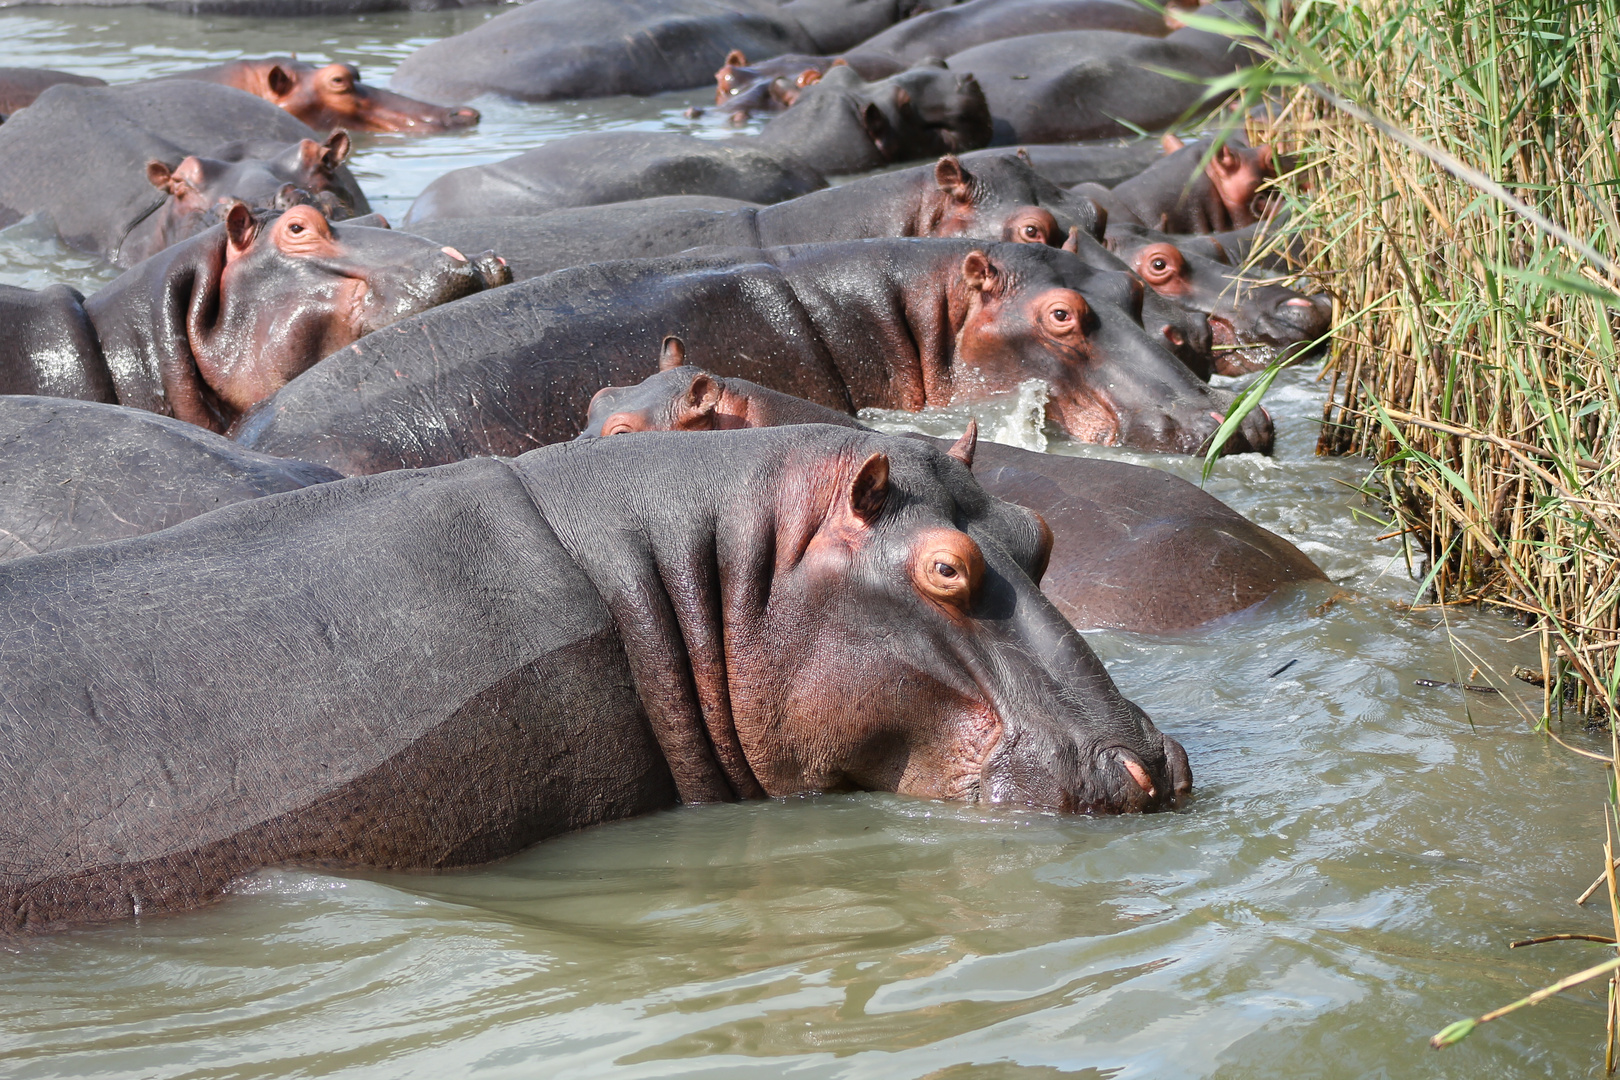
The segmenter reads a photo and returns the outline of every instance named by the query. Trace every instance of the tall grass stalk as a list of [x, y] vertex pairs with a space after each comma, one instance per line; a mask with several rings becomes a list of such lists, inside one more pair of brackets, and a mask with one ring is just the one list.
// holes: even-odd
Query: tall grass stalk
[[[1540, 632], [1546, 725], [1562, 717], [1567, 701], [1612, 720], [1608, 767], [1617, 768], [1620, 684], [1620, 378], [1615, 357], [1620, 318], [1620, 216], [1620, 0], [1299, 0], [1267, 3], [1269, 64], [1226, 81], [1244, 94], [1251, 134], [1299, 153], [1299, 172], [1288, 182], [1311, 273], [1333, 292], [1342, 314], [1324, 374], [1330, 390], [1318, 452], [1367, 454], [1376, 460], [1395, 525], [1411, 550], [1427, 557], [1440, 602], [1476, 601], [1514, 611]], [[1620, 981], [1610, 988], [1610, 1068]], [[1610, 773], [1608, 812], [1614, 817], [1617, 773]]]

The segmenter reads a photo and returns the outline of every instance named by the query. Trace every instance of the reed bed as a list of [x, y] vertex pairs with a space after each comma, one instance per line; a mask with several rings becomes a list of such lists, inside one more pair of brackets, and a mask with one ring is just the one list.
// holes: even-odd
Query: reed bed
[[[1367, 455], [1376, 462], [1371, 485], [1437, 603], [1473, 602], [1510, 610], [1541, 638], [1541, 669], [1518, 674], [1545, 687], [1543, 725], [1555, 737], [1570, 705], [1591, 718], [1615, 718], [1620, 689], [1620, 377], [1616, 366], [1620, 271], [1615, 265], [1620, 161], [1620, 0], [1366, 0], [1331, 3], [1305, 0], [1288, 8], [1273, 1], [1265, 35], [1271, 63], [1230, 81], [1245, 92], [1251, 134], [1297, 152], [1299, 168], [1286, 183], [1309, 272], [1334, 295], [1340, 316], [1323, 373], [1329, 391], [1318, 452]], [[1603, 872], [1616, 939], [1620, 937], [1620, 909], [1611, 857]], [[1610, 983], [1608, 1068], [1614, 1068], [1618, 974]], [[1478, 1021], [1463, 1021], [1437, 1036], [1436, 1046], [1460, 1040]], [[1605, 827], [1616, 822], [1612, 771]], [[1613, 962], [1580, 974], [1582, 978], [1613, 974]], [[1620, 757], [1611, 723], [1609, 770]]]

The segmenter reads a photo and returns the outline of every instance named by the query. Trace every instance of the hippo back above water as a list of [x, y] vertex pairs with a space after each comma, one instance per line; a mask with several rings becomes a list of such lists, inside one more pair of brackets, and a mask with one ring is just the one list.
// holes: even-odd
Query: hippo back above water
[[691, 436], [652, 434], [548, 448], [522, 457], [342, 481], [237, 504], [150, 536], [19, 560], [1, 567], [0, 795], [9, 809], [0, 831], [0, 920], [12, 933], [193, 907], [217, 897], [239, 874], [278, 863], [445, 870], [503, 857], [547, 836], [676, 804], [856, 789], [1075, 812], [1142, 811], [1177, 805], [1192, 787], [1185, 752], [1117, 691], [1101, 664], [1030, 579], [1045, 561], [1045, 535], [1034, 515], [989, 498], [948, 454], [908, 439], [812, 426]]

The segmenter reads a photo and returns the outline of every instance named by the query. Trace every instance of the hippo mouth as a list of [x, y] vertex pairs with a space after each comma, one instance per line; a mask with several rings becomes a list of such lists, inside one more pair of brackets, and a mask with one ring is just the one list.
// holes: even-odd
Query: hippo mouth
[[1288, 351], [1288, 347], [1280, 347], [1274, 343], [1261, 340], [1247, 333], [1240, 334], [1228, 319], [1210, 314], [1207, 319], [1211, 331], [1215, 373], [1227, 376], [1243, 375], [1263, 370]]

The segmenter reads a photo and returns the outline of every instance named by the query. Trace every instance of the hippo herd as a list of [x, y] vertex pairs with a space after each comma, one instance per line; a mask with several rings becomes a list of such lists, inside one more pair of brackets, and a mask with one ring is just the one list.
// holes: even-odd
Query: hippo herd
[[[1173, 454], [1207, 453], [1235, 400], [1209, 381], [1301, 355], [1327, 334], [1333, 308], [1258, 241], [1279, 232], [1281, 155], [1230, 132], [1184, 141], [1167, 132], [1223, 107], [1206, 82], [1252, 63], [1247, 0], [1211, 0], [1195, 24], [1137, 0], [532, 0], [406, 57], [385, 91], [347, 64], [256, 57], [121, 86], [57, 71], [0, 68], [0, 227], [28, 218], [125, 272], [95, 293], [0, 286], [0, 784], [0, 933], [30, 932], [195, 907], [218, 899], [240, 875], [277, 863], [434, 870], [485, 863], [562, 832], [677, 805], [858, 788], [1095, 815], [1180, 808], [1193, 790], [1188, 754], [1121, 693], [1075, 627], [1162, 633], [1203, 627], [1324, 574], [1300, 550], [1164, 470], [980, 443], [975, 423], [956, 441], [879, 433], [856, 418], [862, 410], [969, 409], [1039, 385], [1049, 425], [1075, 440]], [[713, 79], [725, 117], [762, 127], [720, 139], [635, 131], [584, 133], [437, 178], [393, 230], [347, 170], [358, 132], [443, 133], [479, 123], [466, 101], [488, 94], [529, 101], [690, 89]], [[407, 0], [173, 0], [184, 11], [268, 15], [383, 10]], [[1225, 436], [1222, 453], [1271, 453], [1272, 420], [1256, 409]]]

